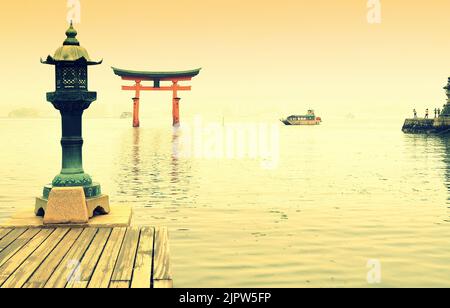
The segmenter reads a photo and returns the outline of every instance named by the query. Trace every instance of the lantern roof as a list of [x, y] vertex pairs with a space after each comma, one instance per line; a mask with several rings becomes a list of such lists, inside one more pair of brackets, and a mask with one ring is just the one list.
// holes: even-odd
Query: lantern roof
[[82, 47], [76, 37], [78, 33], [71, 22], [69, 29], [66, 32], [66, 38], [62, 46], [57, 49], [53, 56], [49, 55], [44, 62], [41, 58], [41, 63], [54, 65], [60, 62], [84, 62], [88, 65], [97, 65], [102, 63], [102, 61], [96, 62], [91, 60], [87, 51], [84, 47]]

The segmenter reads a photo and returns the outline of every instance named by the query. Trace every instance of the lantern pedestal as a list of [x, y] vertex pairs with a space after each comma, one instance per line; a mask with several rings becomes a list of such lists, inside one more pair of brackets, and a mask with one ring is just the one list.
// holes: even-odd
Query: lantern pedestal
[[42, 198], [37, 198], [35, 208], [35, 214], [44, 218], [44, 224], [76, 224], [87, 223], [89, 219], [97, 215], [110, 214], [109, 197], [102, 194], [100, 184], [93, 182], [91, 176], [84, 172], [82, 161], [82, 148], [84, 142], [82, 136], [82, 117], [83, 113], [97, 97], [97, 93], [82, 90], [80, 91], [73, 91], [69, 90], [64, 92], [60, 91], [48, 93], [46, 98], [61, 113], [62, 133], [61, 145], [62, 149], [62, 170], [53, 180], [51, 184], [44, 187]]
[[48, 198], [36, 198], [35, 212], [36, 216], [44, 217], [44, 224], [81, 224], [88, 223], [90, 219], [98, 215], [104, 215], [110, 213], [109, 197], [106, 195], [101, 195], [97, 197], [87, 198], [85, 194], [86, 190], [81, 187], [68, 187], [66, 188], [56, 188], [52, 189]]

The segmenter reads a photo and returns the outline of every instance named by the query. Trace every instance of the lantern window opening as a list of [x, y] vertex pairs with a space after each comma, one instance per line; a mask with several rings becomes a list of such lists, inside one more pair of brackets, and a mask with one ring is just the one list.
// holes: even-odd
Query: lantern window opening
[[88, 86], [88, 82], [87, 65], [76, 65], [72, 63], [65, 63], [56, 65], [56, 87], [58, 90], [65, 89], [76, 89], [87, 90]]

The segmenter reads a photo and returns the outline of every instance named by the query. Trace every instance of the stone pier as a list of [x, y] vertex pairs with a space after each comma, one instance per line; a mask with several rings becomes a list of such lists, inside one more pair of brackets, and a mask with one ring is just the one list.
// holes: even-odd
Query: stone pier
[[411, 119], [406, 119], [402, 130], [404, 133], [411, 134], [442, 134], [450, 132], [450, 78], [448, 78], [448, 84], [444, 88], [446, 91], [447, 98], [447, 102], [440, 114], [438, 118], [430, 119], [419, 118]]
[[402, 129], [403, 132], [409, 134], [430, 134], [443, 133], [450, 132], [450, 117], [441, 117], [434, 119], [406, 119], [404, 125]]

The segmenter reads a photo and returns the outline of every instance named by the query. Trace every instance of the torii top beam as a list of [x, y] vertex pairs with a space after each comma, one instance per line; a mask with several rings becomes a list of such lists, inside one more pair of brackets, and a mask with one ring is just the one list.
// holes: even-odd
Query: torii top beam
[[113, 70], [115, 74], [121, 77], [125, 80], [129, 80], [154, 81], [158, 80], [163, 81], [169, 81], [176, 80], [180, 81], [185, 80], [190, 80], [196, 76], [200, 74], [201, 69], [192, 70], [186, 71], [160, 72], [138, 71], [118, 69], [113, 67]]

